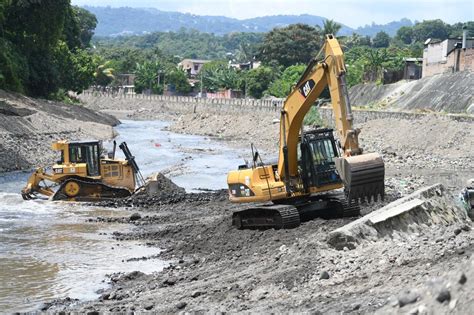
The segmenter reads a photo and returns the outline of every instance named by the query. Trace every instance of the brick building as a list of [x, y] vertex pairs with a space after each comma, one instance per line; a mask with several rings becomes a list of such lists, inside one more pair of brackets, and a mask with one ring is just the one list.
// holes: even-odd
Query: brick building
[[450, 73], [454, 72], [467, 70], [474, 71], [474, 38], [466, 38], [466, 31], [462, 39], [456, 38], [450, 38], [443, 41], [432, 41], [428, 40], [425, 45], [423, 56], [423, 64], [422, 77], [428, 77], [436, 74], [448, 72]]

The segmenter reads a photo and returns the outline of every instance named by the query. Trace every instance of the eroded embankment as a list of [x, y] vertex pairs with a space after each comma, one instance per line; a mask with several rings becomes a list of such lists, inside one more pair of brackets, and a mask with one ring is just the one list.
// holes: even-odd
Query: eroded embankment
[[25, 169], [35, 166], [45, 166], [51, 164], [57, 154], [51, 150], [51, 141], [62, 139], [78, 140], [85, 139], [110, 139], [114, 134], [112, 126], [116, 125], [120, 122], [112, 116], [97, 112], [79, 105], [72, 105], [44, 100], [34, 99], [17, 94], [0, 91], [0, 172]]

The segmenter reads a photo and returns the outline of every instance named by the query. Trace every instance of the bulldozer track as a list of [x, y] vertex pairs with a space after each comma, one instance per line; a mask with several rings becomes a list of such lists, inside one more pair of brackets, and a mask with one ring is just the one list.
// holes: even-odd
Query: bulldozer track
[[[57, 201], [98, 201], [119, 198], [125, 198], [131, 196], [131, 192], [127, 188], [109, 186], [101, 182], [93, 181], [87, 181], [82, 179], [76, 178], [71, 178], [64, 181], [54, 195], [53, 194], [52, 200]], [[74, 196], [70, 196], [65, 192], [65, 188], [67, 184], [73, 182], [78, 183], [80, 188], [78, 194]]]

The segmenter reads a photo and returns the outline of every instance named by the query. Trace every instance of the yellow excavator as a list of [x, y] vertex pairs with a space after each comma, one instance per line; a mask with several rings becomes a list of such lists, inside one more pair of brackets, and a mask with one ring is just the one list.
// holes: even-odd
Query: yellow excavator
[[[61, 152], [61, 159], [52, 166], [52, 173], [48, 173], [44, 168], [37, 168], [29, 178], [27, 184], [21, 191], [22, 198], [26, 200], [37, 198], [39, 194], [49, 197], [53, 200], [80, 201], [92, 201], [116, 198], [122, 198], [130, 196], [135, 190], [137, 184], [143, 184], [144, 180], [134, 159], [125, 141], [119, 145], [126, 159], [115, 159], [116, 144], [115, 140], [113, 151], [108, 157], [102, 156], [102, 143], [98, 141], [87, 141], [73, 142], [66, 140], [61, 140], [52, 143], [52, 149]], [[55, 189], [58, 184], [59, 188]]]
[[[383, 158], [377, 153], [364, 153], [359, 146], [358, 137], [360, 130], [353, 127], [353, 116], [349, 100], [345, 77], [346, 73], [343, 52], [336, 38], [332, 35], [327, 35], [322, 49], [324, 56], [322, 62], [314, 59], [309, 63], [301, 78], [285, 101], [281, 111], [279, 155], [277, 164], [265, 164], [252, 146], [253, 163], [239, 166], [238, 170], [229, 172], [227, 178], [230, 201], [238, 203], [255, 202], [272, 202], [233, 213], [233, 224], [239, 228], [292, 228], [300, 225], [301, 220], [313, 218], [322, 214], [328, 216], [349, 216], [360, 215], [359, 201], [364, 200], [370, 201], [384, 196], [384, 180], [385, 172]], [[339, 140], [335, 140], [332, 129], [323, 128], [304, 132], [302, 120], [326, 87], [329, 88], [336, 130]]]

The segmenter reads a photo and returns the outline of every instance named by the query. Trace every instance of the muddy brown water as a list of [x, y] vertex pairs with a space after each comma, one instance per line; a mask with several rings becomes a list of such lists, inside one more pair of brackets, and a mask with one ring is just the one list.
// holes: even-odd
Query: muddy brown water
[[[107, 275], [117, 272], [127, 272], [138, 270], [147, 273], [161, 270], [167, 262], [155, 259], [129, 261], [130, 258], [154, 256], [159, 253], [161, 249], [148, 247], [138, 242], [128, 241], [115, 242], [111, 234], [115, 231], [125, 232], [132, 228], [125, 224], [88, 222], [88, 219], [99, 217], [118, 217], [129, 216], [131, 212], [124, 209], [110, 209], [84, 205], [79, 203], [52, 202], [47, 200], [23, 201], [18, 192], [25, 184], [29, 173], [0, 173], [0, 311], [5, 313], [36, 310], [43, 303], [53, 299], [69, 297], [81, 300], [90, 300], [98, 297], [101, 289], [107, 287]], [[168, 170], [169, 176], [179, 185], [190, 191], [196, 191], [200, 188], [213, 189], [225, 188], [227, 172], [243, 162], [231, 150], [224, 147], [220, 143], [201, 137], [174, 134], [163, 130], [167, 123], [155, 121], [142, 122], [126, 121], [116, 129], [120, 134], [117, 141], [127, 141], [130, 149], [135, 156], [145, 176], [159, 170]], [[111, 147], [111, 143], [106, 143], [106, 147]]]

